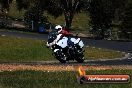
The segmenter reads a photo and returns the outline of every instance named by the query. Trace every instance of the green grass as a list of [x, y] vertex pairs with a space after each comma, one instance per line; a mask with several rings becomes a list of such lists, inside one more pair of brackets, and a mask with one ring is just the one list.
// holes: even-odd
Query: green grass
[[[7, 71], [3, 72], [0, 72], [0, 88], [131, 88], [132, 86], [132, 78], [130, 83], [122, 84], [83, 84], [85, 85], [79, 84], [77, 82], [77, 78], [76, 78], [78, 73], [76, 72], [71, 71], [55, 72], [50, 72], [34, 71], [16, 71], [12, 72]], [[92, 70], [88, 71], [87, 74], [128, 74], [132, 75], [132, 71], [131, 70], [127, 70], [119, 69], [117, 70], [98, 70], [100, 71]]]
[[[0, 60], [1, 62], [6, 61], [13, 61], [11, 62], [16, 61], [41, 61], [52, 60], [56, 60], [53, 56], [51, 50], [45, 46], [46, 42], [39, 40], [23, 38], [7, 37], [6, 36], [4, 37], [0, 36]], [[85, 58], [88, 59], [108, 59], [123, 57], [124, 55], [124, 54], [110, 50], [104, 49], [100, 49], [88, 47], [89, 48], [85, 48]]]
[[105, 49], [90, 47], [86, 48], [85, 49], [85, 57], [91, 59], [96, 59], [94, 60], [99, 59], [106, 59], [119, 58], [123, 57], [125, 55], [123, 53], [114, 51], [114, 50]]
[[44, 42], [43, 44], [43, 42], [39, 40], [27, 39], [20, 38], [6, 37], [0, 37], [0, 61], [35, 61], [50, 60], [54, 59], [51, 53], [50, 49], [47, 49], [46, 47]]

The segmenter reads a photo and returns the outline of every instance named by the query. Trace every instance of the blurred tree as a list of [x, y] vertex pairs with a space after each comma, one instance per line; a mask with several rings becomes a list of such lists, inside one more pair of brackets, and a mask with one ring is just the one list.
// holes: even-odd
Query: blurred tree
[[7, 19], [7, 15], [10, 7], [10, 3], [11, 4], [13, 0], [0, 0], [0, 17], [2, 17], [3, 18], [1, 24], [0, 22], [0, 27], [6, 27], [8, 23]]
[[105, 33], [108, 32], [106, 31], [111, 29], [111, 27], [112, 21], [114, 17], [114, 14], [115, 10], [113, 4], [114, 0], [93, 0], [88, 4], [90, 4], [88, 9], [87, 9], [90, 15], [91, 21], [90, 21], [92, 29], [92, 31], [94, 34], [95, 32], [97, 36], [98, 34], [98, 37], [103, 38], [105, 37]]
[[[37, 23], [37, 18], [38, 20], [41, 16], [42, 17], [43, 12], [46, 11], [48, 12], [55, 17], [57, 17], [63, 14], [64, 14], [65, 18], [66, 27], [69, 28], [71, 27], [72, 21], [75, 13], [81, 12], [82, 9], [83, 11], [85, 1], [88, 1], [86, 0], [16, 0], [17, 5], [17, 9], [20, 10], [25, 9], [28, 11], [24, 14], [27, 14], [24, 16], [26, 17], [28, 12], [29, 14], [27, 15], [31, 15], [32, 16], [27, 16], [30, 17], [35, 16], [33, 20]], [[1, 0], [0, 2], [4, 2], [2, 4], [2, 6], [9, 7], [9, 4], [7, 4], [8, 2], [9, 1], [11, 2], [12, 0]]]
[[20, 11], [20, 10], [24, 9], [28, 9], [29, 8], [31, 4], [34, 0], [16, 0], [17, 5], [16, 5], [18, 10]]
[[82, 12], [80, 11], [84, 9], [84, 5], [86, 1], [87, 0], [50, 0], [50, 5], [48, 9], [48, 12], [55, 17], [57, 17], [63, 14], [64, 14], [65, 18], [66, 27], [69, 29], [71, 27], [72, 21], [74, 17], [75, 13], [77, 13]]
[[0, 4], [1, 10], [2, 12], [7, 11], [5, 12], [9, 11], [9, 9], [10, 3], [14, 0], [0, 0]]
[[[132, 1], [131, 0], [127, 0], [124, 6], [122, 17], [121, 22], [121, 28], [120, 29], [124, 35], [122, 35], [128, 39], [130, 39], [131, 38], [132, 40]], [[131, 36], [130, 37], [130, 35], [131, 35]]]
[[44, 23], [44, 21], [47, 22], [47, 18], [43, 16], [44, 11], [48, 8], [49, 4], [49, 0], [16, 0], [17, 4], [18, 11], [19, 10], [26, 9], [27, 10], [24, 15], [24, 19], [26, 22], [27, 23], [30, 25], [31, 25], [33, 21], [33, 26], [34, 30], [32, 31], [37, 31], [38, 29], [38, 23], [43, 21]]

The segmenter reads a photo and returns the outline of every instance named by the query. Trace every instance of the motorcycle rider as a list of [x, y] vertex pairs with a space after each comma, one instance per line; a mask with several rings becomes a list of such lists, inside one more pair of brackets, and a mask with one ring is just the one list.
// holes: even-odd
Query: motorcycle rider
[[47, 46], [51, 46], [57, 43], [61, 37], [62, 38], [63, 36], [67, 36], [68, 38], [68, 42], [71, 42], [69, 38], [70, 35], [74, 35], [73, 34], [69, 32], [66, 28], [64, 28], [59, 25], [58, 24], [55, 28], [55, 30], [56, 30], [58, 34], [57, 33], [57, 37], [52, 43], [48, 44], [47, 42]]

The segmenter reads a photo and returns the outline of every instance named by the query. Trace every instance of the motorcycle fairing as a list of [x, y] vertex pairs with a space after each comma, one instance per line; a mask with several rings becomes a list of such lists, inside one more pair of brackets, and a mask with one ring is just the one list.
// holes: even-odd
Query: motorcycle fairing
[[63, 48], [67, 47], [68, 43], [67, 45], [68, 38], [66, 37], [64, 37], [56, 43], [57, 45]]

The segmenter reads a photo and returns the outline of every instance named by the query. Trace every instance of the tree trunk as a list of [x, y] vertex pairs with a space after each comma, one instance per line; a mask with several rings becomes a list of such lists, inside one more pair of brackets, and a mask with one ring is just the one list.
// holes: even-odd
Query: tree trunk
[[71, 23], [69, 19], [67, 18], [65, 18], [66, 26], [67, 29], [70, 29], [71, 25]]
[[66, 28], [70, 30], [73, 18], [73, 14], [69, 12], [65, 12], [65, 16]]

